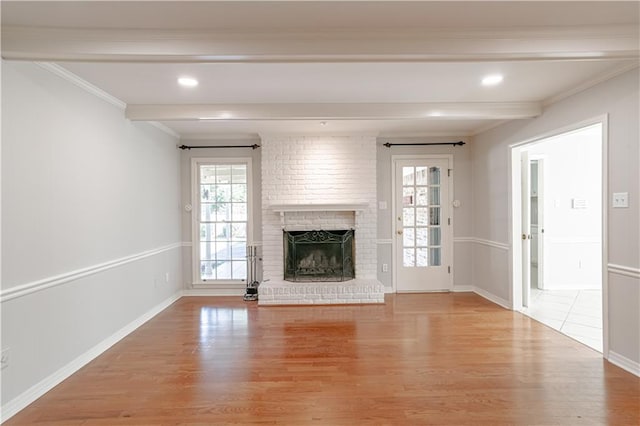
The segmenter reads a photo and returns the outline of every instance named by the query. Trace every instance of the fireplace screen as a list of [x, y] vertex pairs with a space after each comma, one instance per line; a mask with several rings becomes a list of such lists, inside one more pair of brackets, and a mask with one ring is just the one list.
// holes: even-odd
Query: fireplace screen
[[345, 281], [355, 278], [354, 257], [354, 230], [321, 230], [317, 231], [284, 231], [284, 279], [290, 281]]

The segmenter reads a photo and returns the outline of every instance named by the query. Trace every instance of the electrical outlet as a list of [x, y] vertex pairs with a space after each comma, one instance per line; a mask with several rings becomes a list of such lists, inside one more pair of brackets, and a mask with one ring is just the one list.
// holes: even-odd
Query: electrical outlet
[[620, 193], [613, 193], [613, 200], [612, 207], [615, 208], [627, 208], [629, 207], [628, 200], [628, 196], [629, 198], [628, 192], [622, 192]]
[[9, 348], [2, 350], [1, 355], [1, 357], [0, 361], [1, 367], [0, 369], [5, 369], [9, 364]]
[[386, 264], [382, 264], [382, 272], [388, 272], [388, 264], [384, 263]]

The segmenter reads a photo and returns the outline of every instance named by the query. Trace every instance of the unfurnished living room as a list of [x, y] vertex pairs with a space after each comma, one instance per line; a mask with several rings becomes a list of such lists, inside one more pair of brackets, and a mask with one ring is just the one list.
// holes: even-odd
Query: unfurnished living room
[[640, 3], [636, 1], [120, 1], [1, 1], [1, 371], [0, 420], [3, 425], [210, 425], [233, 424], [330, 425], [639, 425], [640, 416]]

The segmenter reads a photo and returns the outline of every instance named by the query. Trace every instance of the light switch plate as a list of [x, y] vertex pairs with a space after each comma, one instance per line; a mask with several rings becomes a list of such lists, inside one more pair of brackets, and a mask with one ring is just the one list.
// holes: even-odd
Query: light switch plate
[[628, 192], [621, 192], [619, 193], [613, 193], [613, 203], [612, 207], [615, 208], [628, 208]]

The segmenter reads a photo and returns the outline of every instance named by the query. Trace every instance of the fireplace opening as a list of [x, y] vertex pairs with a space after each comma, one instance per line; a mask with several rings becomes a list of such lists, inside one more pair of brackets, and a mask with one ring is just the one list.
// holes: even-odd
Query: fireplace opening
[[355, 278], [354, 257], [354, 230], [327, 230], [305, 231], [288, 231], [284, 230], [284, 279], [290, 281], [345, 281]]

